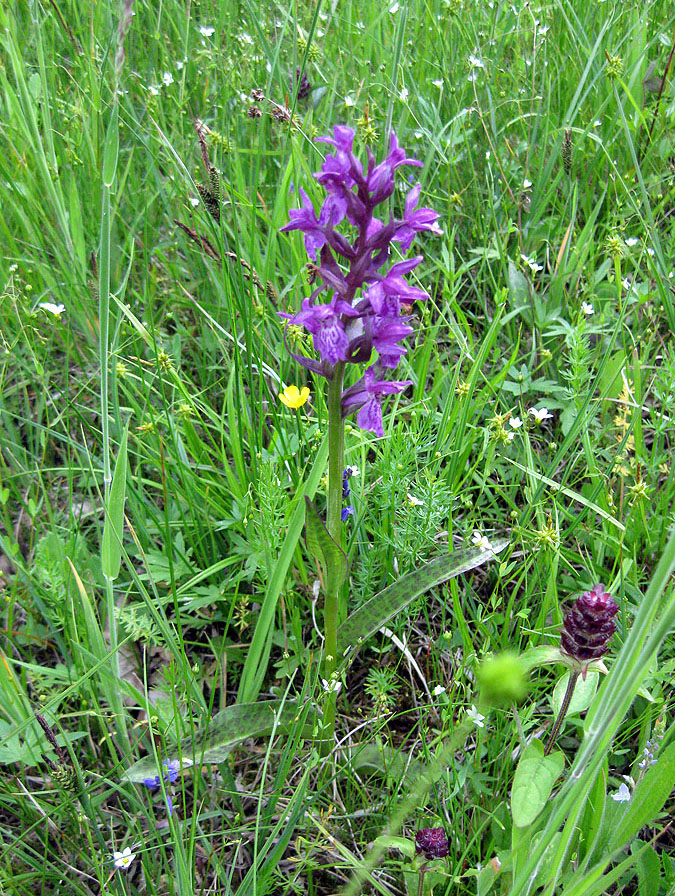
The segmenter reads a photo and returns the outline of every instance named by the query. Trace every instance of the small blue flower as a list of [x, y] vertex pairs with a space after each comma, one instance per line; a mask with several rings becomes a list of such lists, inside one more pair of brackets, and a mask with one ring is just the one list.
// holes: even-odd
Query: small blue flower
[[[167, 785], [173, 784], [177, 780], [181, 765], [180, 761], [176, 760], [166, 760], [163, 764], [163, 770], [162, 778]], [[143, 779], [141, 784], [146, 787], [153, 793], [160, 788], [161, 784], [160, 775]], [[166, 797], [168, 813], [171, 815], [173, 811], [173, 802], [168, 792]]]

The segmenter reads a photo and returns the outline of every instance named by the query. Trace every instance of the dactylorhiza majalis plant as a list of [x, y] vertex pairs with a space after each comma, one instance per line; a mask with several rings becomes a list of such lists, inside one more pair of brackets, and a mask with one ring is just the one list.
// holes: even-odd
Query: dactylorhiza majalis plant
[[[425, 291], [408, 283], [405, 276], [421, 263], [422, 255], [404, 258], [418, 232], [441, 233], [436, 212], [426, 207], [418, 207], [421, 185], [412, 186], [405, 199], [402, 218], [395, 217], [389, 209], [397, 170], [403, 166], [421, 167], [419, 160], [408, 158], [392, 132], [388, 155], [379, 165], [368, 148], [366, 168], [353, 152], [354, 130], [338, 124], [331, 135], [317, 138], [335, 149], [314, 176], [327, 194], [318, 215], [305, 191], [300, 188], [301, 208], [290, 210], [290, 220], [281, 230], [301, 230], [317, 286], [295, 314], [282, 314], [290, 324], [302, 327], [312, 335], [317, 359], [290, 352], [299, 364], [328, 380], [329, 466], [326, 527], [332, 540], [342, 549], [341, 535], [344, 462], [344, 417], [355, 413], [358, 427], [383, 437], [382, 401], [385, 396], [402, 392], [412, 381], [386, 379], [385, 372], [395, 370], [406, 350], [400, 343], [413, 332], [403, 307], [428, 298]], [[335, 674], [338, 623], [341, 616], [339, 604], [340, 574], [326, 569], [324, 626], [325, 646], [324, 675], [329, 683]], [[347, 365], [368, 365], [353, 386], [344, 386]], [[329, 691], [325, 713], [326, 727], [333, 733], [335, 692]], [[381, 206], [380, 218], [374, 213]], [[397, 249], [400, 260], [393, 260]]]

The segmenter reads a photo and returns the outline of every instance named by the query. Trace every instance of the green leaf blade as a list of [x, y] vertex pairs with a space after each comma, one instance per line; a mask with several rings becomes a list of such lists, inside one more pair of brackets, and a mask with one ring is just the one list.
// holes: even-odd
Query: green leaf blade
[[338, 630], [338, 655], [342, 656], [354, 649], [372, 635], [409, 605], [416, 598], [435, 586], [486, 563], [507, 546], [509, 539], [498, 539], [492, 542], [492, 550], [481, 550], [477, 548], [466, 548], [433, 560], [419, 569], [405, 575], [365, 603], [350, 615]]
[[124, 512], [126, 493], [128, 423], [121, 441], [107, 503], [105, 520], [101, 546], [101, 561], [102, 571], [106, 578], [113, 580], [118, 576], [121, 565]]
[[546, 805], [553, 787], [564, 767], [564, 756], [559, 750], [547, 756], [543, 756], [543, 747], [539, 741], [532, 741], [524, 751], [518, 764], [514, 778], [511, 795], [511, 809], [514, 825], [520, 828], [528, 827], [539, 815]]

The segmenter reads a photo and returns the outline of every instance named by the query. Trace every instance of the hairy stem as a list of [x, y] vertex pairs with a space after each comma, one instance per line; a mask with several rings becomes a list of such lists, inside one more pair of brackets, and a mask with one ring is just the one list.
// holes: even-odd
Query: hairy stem
[[567, 687], [558, 716], [551, 731], [547, 745], [544, 752], [544, 756], [549, 755], [554, 745], [568, 710], [570, 704], [579, 674], [579, 670], [571, 670]]

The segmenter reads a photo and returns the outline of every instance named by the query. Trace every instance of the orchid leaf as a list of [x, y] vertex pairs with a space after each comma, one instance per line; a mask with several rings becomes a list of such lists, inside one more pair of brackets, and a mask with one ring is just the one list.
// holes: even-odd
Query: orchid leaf
[[508, 545], [508, 539], [497, 539], [492, 544], [492, 549], [466, 548], [435, 559], [418, 569], [406, 574], [369, 600], [351, 614], [338, 630], [338, 655], [343, 656], [355, 649], [390, 620], [400, 613], [418, 597], [437, 585], [480, 566], [492, 559]]
[[349, 571], [349, 564], [346, 554], [330, 535], [324, 523], [309, 497], [305, 495], [306, 514], [305, 519], [305, 540], [308, 551], [321, 566], [325, 574], [325, 584], [332, 583], [334, 589], [338, 589], [346, 579]]
[[[308, 704], [301, 705], [291, 701], [272, 700], [245, 704], [237, 703], [214, 715], [207, 728], [195, 735], [194, 748], [187, 742], [181, 746], [168, 750], [166, 756], [161, 756], [161, 762], [168, 761], [178, 762], [183, 769], [188, 768], [197, 763], [206, 765], [221, 763], [239, 743], [250, 738], [265, 736], [276, 730], [286, 732], [296, 724], [305, 725], [310, 708]], [[139, 782], [146, 778], [152, 778], [158, 774], [158, 764], [153, 754], [138, 761], [124, 773], [130, 781]]]

